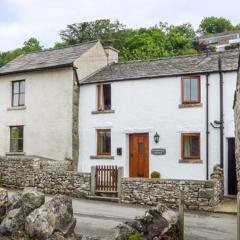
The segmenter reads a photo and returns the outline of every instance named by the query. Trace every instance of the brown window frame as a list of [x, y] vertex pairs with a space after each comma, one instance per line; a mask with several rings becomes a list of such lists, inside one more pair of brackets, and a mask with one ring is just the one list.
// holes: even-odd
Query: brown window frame
[[[181, 80], [181, 84], [182, 100], [182, 104], [197, 104], [201, 103], [201, 77], [199, 76], [182, 76]], [[184, 80], [188, 80], [191, 79], [197, 79], [198, 81], [198, 99], [195, 101], [185, 101], [184, 98]]]
[[[97, 156], [111, 156], [111, 129], [97, 129]], [[105, 141], [106, 141], [106, 136], [108, 131], [110, 131], [110, 152], [100, 152], [99, 146], [100, 138], [100, 130], [101, 132], [104, 131]], [[104, 143], [106, 144], [106, 142]]]
[[[200, 133], [182, 133], [181, 136], [181, 158], [184, 160], [193, 160], [197, 159], [200, 160], [201, 158], [201, 148], [200, 137]], [[185, 157], [184, 146], [184, 138], [187, 137], [194, 137], [192, 136], [196, 137], [197, 135], [198, 139], [198, 156], [195, 156]]]
[[106, 108], [104, 102], [104, 91], [103, 89], [104, 85], [109, 85], [110, 87], [110, 98], [112, 101], [111, 96], [111, 84], [109, 83], [105, 83], [107, 84], [101, 84], [97, 85], [97, 110], [100, 111], [104, 111], [111, 110], [112, 106], [110, 104], [110, 108]]
[[[25, 106], [25, 94], [26, 90], [25, 92], [26, 85], [25, 85], [26, 83], [24, 79], [22, 80], [12, 81], [12, 93], [11, 106], [14, 107], [18, 107]], [[19, 86], [18, 87], [18, 91], [16, 92], [14, 92], [14, 85], [17, 84], [17, 82]], [[20, 102], [20, 96], [23, 95], [24, 97], [24, 102], [22, 105]], [[17, 97], [17, 103], [15, 106], [14, 102], [14, 98], [15, 94]], [[21, 84], [24, 83], [24, 89], [25, 90], [21, 91]]]
[[[18, 125], [16, 126], [12, 126], [8, 127], [10, 128], [10, 142], [9, 151], [12, 152], [23, 152], [24, 150], [24, 126], [22, 125]], [[17, 149], [17, 151], [12, 151], [12, 140], [22, 140], [22, 148], [21, 150]], [[12, 129], [14, 128], [22, 128], [22, 135], [21, 139], [20, 137], [16, 138], [12, 138]]]

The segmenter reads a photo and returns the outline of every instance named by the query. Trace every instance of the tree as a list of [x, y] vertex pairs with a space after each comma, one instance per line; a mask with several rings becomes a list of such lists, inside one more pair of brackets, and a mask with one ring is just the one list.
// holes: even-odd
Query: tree
[[32, 38], [28, 39], [30, 40], [25, 41], [22, 48], [18, 48], [14, 50], [0, 53], [0, 67], [13, 60], [17, 57], [21, 55], [22, 54], [30, 52], [42, 50], [43, 48], [40, 44], [38, 40], [37, 39], [32, 37]]
[[68, 25], [67, 24], [67, 29], [60, 32], [60, 36], [63, 42], [69, 45], [99, 39], [103, 42], [107, 41], [107, 40], [111, 39], [113, 33], [123, 29], [126, 27], [117, 20], [113, 22], [112, 22], [108, 19], [101, 19], [103, 20], [98, 20], [89, 22], [85, 22]]
[[39, 51], [43, 49], [43, 48], [40, 44], [40, 43], [37, 39], [32, 37], [33, 38], [31, 38], [28, 40], [24, 42], [22, 49], [24, 53], [26, 53], [35, 51]]
[[234, 28], [230, 21], [227, 19], [220, 17], [215, 17], [211, 16], [213, 17], [205, 17], [201, 22], [199, 26], [199, 30], [198, 30], [201, 34], [205, 35], [219, 33], [226, 31], [230, 31], [234, 29]]

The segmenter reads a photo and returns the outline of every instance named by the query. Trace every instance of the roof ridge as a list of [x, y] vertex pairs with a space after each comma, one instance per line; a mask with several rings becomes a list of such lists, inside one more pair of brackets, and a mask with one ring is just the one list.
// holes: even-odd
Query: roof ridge
[[66, 47], [56, 48], [52, 48], [36, 51], [34, 51], [22, 54], [22, 55], [26, 55], [34, 53], [37, 53], [50, 51], [59, 50], [73, 47], [78, 46], [79, 46], [92, 43], [100, 41], [98, 39], [96, 40], [88, 41], [71, 45], [65, 46]]
[[[207, 53], [198, 53], [196, 54], [181, 55], [175, 56], [162, 57], [154, 59], [138, 60], [133, 60], [127, 61], [116, 63], [117, 64], [126, 64], [130, 63], [145, 62], [151, 62], [163, 60], [172, 59], [186, 58], [191, 57], [206, 56], [207, 58]], [[240, 50], [232, 49], [228, 50], [223, 51], [225, 52], [211, 52], [209, 55], [209, 57], [213, 55], [221, 55], [232, 52], [239, 52], [240, 54]]]

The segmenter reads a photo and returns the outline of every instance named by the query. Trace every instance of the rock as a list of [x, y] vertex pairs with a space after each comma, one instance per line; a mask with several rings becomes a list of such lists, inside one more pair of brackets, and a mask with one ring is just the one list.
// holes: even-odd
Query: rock
[[22, 206], [22, 198], [21, 193], [16, 193], [14, 194], [10, 197], [9, 198], [8, 202], [7, 211], [8, 211], [19, 208]]
[[116, 228], [115, 235], [112, 239], [121, 240], [127, 240], [130, 233], [131, 234], [137, 234], [143, 236], [145, 240], [158, 240], [162, 239], [171, 240], [177, 240], [179, 235], [179, 223], [177, 214], [173, 211], [169, 209], [165, 206], [160, 204], [155, 207], [148, 209], [143, 217], [136, 218], [132, 221], [125, 222], [125, 223], [120, 225]]
[[6, 213], [7, 206], [8, 202], [8, 195], [7, 190], [6, 190], [2, 188], [0, 188], [0, 222], [3, 219]]
[[73, 232], [76, 224], [76, 220], [73, 216], [72, 202], [70, 198], [60, 195], [56, 195], [53, 199], [43, 205], [39, 208], [35, 210], [31, 213], [29, 215], [26, 219], [25, 228], [26, 233], [30, 236], [30, 238], [43, 240], [48, 238], [56, 231], [60, 232], [65, 236], [70, 236]]
[[19, 209], [14, 209], [9, 211], [7, 215], [3, 220], [1, 223], [0, 228], [0, 230], [1, 234], [6, 235], [10, 235], [14, 234], [18, 231], [23, 230], [24, 226], [25, 219], [24, 216], [22, 208], [17, 208]]
[[37, 190], [37, 188], [25, 188], [22, 194], [22, 205], [23, 211], [25, 215], [26, 216], [35, 209], [40, 207], [40, 206], [44, 204], [45, 200], [45, 195]]
[[26, 216], [35, 209], [39, 207], [44, 203], [44, 198], [45, 200], [44, 194], [43, 194], [39, 192], [34, 188], [25, 188], [22, 194], [14, 194], [10, 199], [7, 210], [7, 214], [6, 215], [2, 221], [0, 227], [0, 232], [4, 235], [12, 235], [16, 233], [17, 231], [24, 230]]
[[211, 199], [214, 195], [214, 189], [210, 189], [209, 187], [209, 189], [205, 188], [204, 189], [200, 189], [199, 192], [199, 198], [204, 198]]

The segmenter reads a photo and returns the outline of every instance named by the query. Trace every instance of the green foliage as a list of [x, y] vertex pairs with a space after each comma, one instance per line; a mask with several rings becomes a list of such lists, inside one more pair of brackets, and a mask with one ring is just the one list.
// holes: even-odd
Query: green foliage
[[199, 26], [199, 32], [204, 35], [219, 33], [226, 31], [230, 31], [234, 29], [234, 28], [230, 21], [227, 19], [220, 17], [215, 17], [211, 16], [213, 17], [205, 17], [201, 22]]
[[103, 20], [98, 20], [89, 22], [85, 22], [72, 24], [67, 26], [67, 29], [60, 32], [60, 36], [63, 42], [69, 45], [99, 39], [103, 41], [104, 42], [110, 39], [111, 39], [113, 33], [123, 29], [124, 27], [125, 26], [118, 21], [111, 22], [109, 19], [101, 19]]
[[160, 172], [156, 171], [153, 171], [151, 174], [151, 178], [160, 178], [161, 176]]
[[3, 52], [1, 53], [0, 51], [0, 66], [2, 66], [11, 61], [22, 54], [30, 52], [42, 50], [43, 47], [40, 45], [39, 41], [35, 38], [30, 38], [29, 40], [25, 41], [22, 48], [18, 48], [12, 51]]
[[230, 46], [226, 46], [225, 49], [226, 50], [239, 49], [240, 49], [240, 44], [238, 43], [234, 43], [236, 44], [231, 44]]
[[129, 234], [128, 236], [128, 240], [144, 240], [144, 238], [142, 234], [138, 233], [132, 233], [134, 234]]

